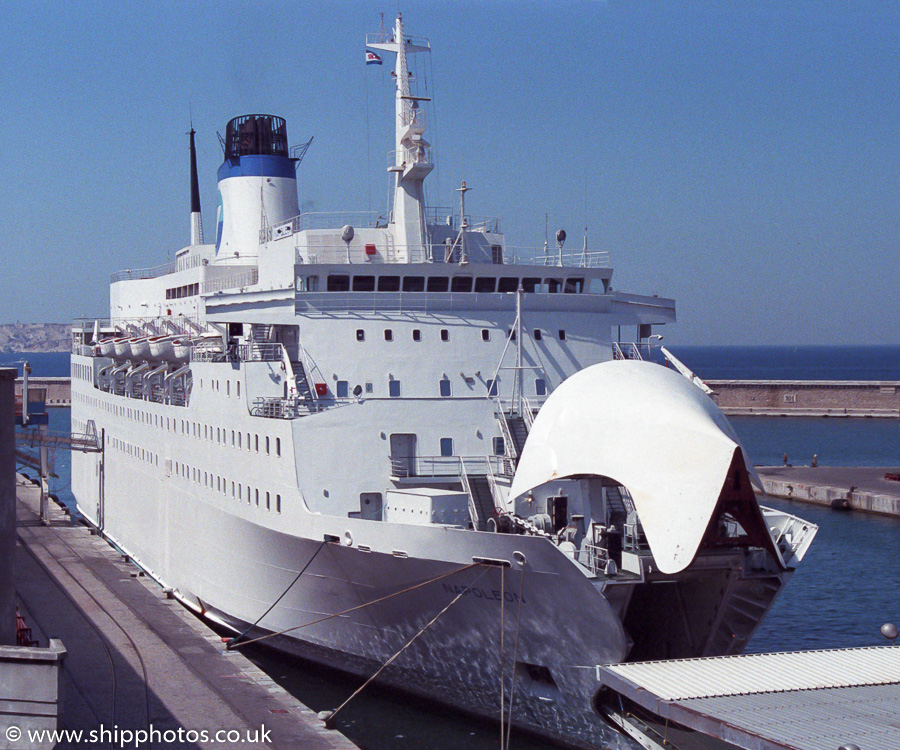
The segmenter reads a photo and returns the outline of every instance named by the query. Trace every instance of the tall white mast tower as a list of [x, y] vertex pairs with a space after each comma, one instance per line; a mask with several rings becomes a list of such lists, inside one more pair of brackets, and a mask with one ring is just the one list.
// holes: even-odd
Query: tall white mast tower
[[411, 95], [407, 54], [431, 51], [427, 40], [418, 39], [414, 42], [404, 36], [402, 16], [398, 14], [393, 32], [367, 35], [366, 48], [396, 53], [395, 134], [395, 151], [387, 169], [395, 175], [394, 197], [390, 223], [393, 230], [398, 258], [411, 262], [422, 261], [430, 257], [428, 244], [423, 181], [433, 168], [429, 143], [424, 139], [425, 123], [417, 103], [430, 99]]

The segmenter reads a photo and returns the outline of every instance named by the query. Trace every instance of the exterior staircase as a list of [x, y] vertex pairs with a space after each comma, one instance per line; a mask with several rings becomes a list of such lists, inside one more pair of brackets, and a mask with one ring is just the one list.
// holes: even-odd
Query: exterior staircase
[[480, 475], [469, 475], [468, 480], [469, 489], [473, 502], [477, 517], [475, 525], [477, 530], [483, 531], [487, 529], [487, 521], [494, 516], [494, 501], [489, 482], [486, 476]]
[[516, 459], [520, 456], [528, 436], [528, 428], [526, 425], [524, 417], [516, 415], [505, 415], [506, 420], [515, 450]]

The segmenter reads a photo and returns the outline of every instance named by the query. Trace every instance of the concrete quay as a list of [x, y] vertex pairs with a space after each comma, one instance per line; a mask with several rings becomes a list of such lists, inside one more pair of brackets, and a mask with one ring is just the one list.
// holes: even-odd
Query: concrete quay
[[[50, 524], [42, 526], [38, 515], [39, 491], [31, 482], [20, 476], [17, 487], [16, 587], [19, 610], [42, 647], [53, 637], [61, 640], [66, 650], [61, 687], [60, 729], [84, 731], [81, 740], [62, 741], [57, 748], [103, 747], [183, 748], [193, 750], [229, 747], [268, 748], [275, 750], [350, 750], [357, 747], [337, 731], [327, 730], [315, 714], [279, 686], [238, 651], [226, 651], [222, 639], [176, 601], [167, 598], [162, 589], [87, 527], [74, 525], [62, 509], [52, 504]], [[124, 731], [149, 733], [148, 740], [138, 745], [135, 733], [123, 745]]]
[[767, 494], [847, 510], [855, 510], [900, 517], [900, 481], [885, 479], [885, 473], [900, 473], [899, 467], [756, 467]]

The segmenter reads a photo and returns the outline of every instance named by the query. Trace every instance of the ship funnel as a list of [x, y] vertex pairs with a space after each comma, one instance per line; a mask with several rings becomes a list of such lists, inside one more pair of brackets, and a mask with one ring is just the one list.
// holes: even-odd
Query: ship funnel
[[216, 248], [218, 260], [240, 262], [257, 257], [259, 246], [264, 239], [262, 230], [299, 215], [294, 160], [289, 157], [286, 124], [282, 117], [256, 114], [234, 118], [227, 124], [224, 142], [225, 159], [218, 171], [219, 204], [218, 208]]

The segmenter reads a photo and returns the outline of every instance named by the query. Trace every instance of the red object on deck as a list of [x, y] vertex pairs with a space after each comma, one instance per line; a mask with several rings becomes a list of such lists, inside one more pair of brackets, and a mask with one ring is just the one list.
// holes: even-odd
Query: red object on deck
[[32, 632], [31, 628], [27, 627], [24, 618], [16, 611], [16, 635], [17, 645], [27, 647], [34, 647], [39, 645], [38, 640], [32, 638]]
[[900, 473], [896, 473], [888, 472], [889, 473], [885, 473], [885, 479], [888, 480], [896, 481], [900, 481]]
[[365, 246], [365, 255], [373, 255], [377, 254], [376, 244], [368, 244], [368, 242]]
[[319, 396], [325, 396], [328, 392], [328, 388], [326, 383], [316, 383], [315, 386], [316, 394]]

